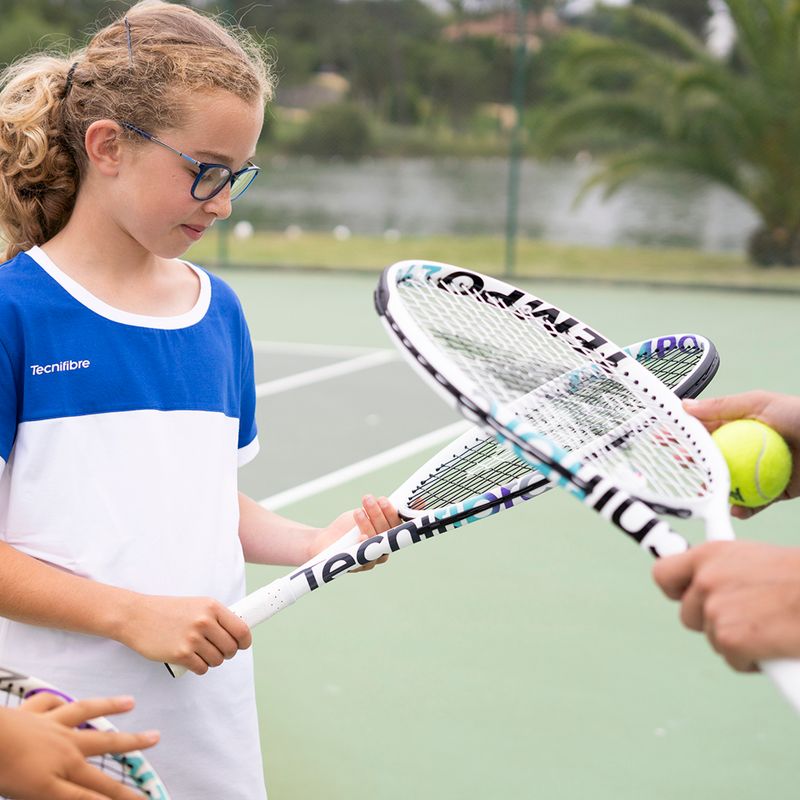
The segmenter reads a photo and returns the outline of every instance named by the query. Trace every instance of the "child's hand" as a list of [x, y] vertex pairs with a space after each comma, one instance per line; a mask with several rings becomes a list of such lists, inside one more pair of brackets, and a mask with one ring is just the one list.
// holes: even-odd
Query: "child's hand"
[[128, 711], [134, 706], [130, 697], [90, 699], [67, 703], [50, 693], [43, 692], [34, 696], [17, 709], [0, 709], [0, 792], [5, 795], [33, 800], [64, 800], [81, 797], [108, 797], [117, 800], [134, 800], [141, 797], [139, 792], [125, 787], [87, 762], [86, 757], [113, 752], [127, 752], [151, 747], [159, 740], [158, 732], [130, 733], [77, 729], [78, 725], [96, 717]]
[[[314, 540], [312, 556], [340, 538], [355, 526], [359, 527], [360, 535], [359, 541], [363, 541], [375, 535], [386, 531], [400, 524], [401, 520], [395, 508], [387, 498], [383, 497], [376, 498], [371, 495], [366, 495], [362, 500], [362, 507], [353, 511], [344, 512], [329, 526], [320, 530], [319, 534]], [[365, 571], [371, 569], [377, 564], [386, 562], [389, 555], [385, 555], [365, 566], [356, 568], [352, 572]]]
[[250, 629], [242, 619], [216, 600], [205, 597], [183, 597], [136, 595], [118, 640], [149, 659], [183, 666], [199, 675], [233, 657], [239, 650], [248, 648], [252, 641]]

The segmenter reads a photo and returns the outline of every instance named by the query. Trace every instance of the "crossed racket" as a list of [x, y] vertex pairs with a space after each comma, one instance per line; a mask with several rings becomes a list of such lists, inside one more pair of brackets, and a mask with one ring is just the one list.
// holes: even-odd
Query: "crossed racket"
[[[230, 608], [252, 627], [265, 621], [303, 596], [318, 589], [355, 567], [377, 560], [380, 556], [438, 536], [446, 532], [488, 517], [538, 496], [553, 487], [545, 473], [519, 458], [498, 443], [492, 435], [475, 426], [441, 450], [418, 469], [390, 496], [404, 523], [382, 534], [359, 543], [360, 533], [356, 527], [306, 563], [247, 596]], [[648, 339], [626, 347], [632, 357], [661, 380], [679, 397], [696, 397], [714, 377], [719, 364], [719, 357], [713, 344], [701, 335], [684, 333]], [[589, 403], [593, 397], [602, 398], [596, 370], [554, 365], [549, 368], [555, 378], [562, 376], [568, 382], [572, 396]], [[601, 445], [603, 437], [599, 434], [578, 449], [588, 451]], [[185, 668], [178, 665], [166, 665], [176, 678], [186, 672]]]

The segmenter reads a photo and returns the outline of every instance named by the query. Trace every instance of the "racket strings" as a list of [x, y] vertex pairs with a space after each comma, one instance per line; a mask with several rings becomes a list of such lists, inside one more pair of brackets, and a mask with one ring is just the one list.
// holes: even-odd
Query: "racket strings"
[[[529, 467], [487, 434], [475, 437], [474, 442], [443, 463], [410, 492], [406, 506], [418, 512], [435, 509], [462, 502], [476, 495], [513, 482], [532, 472]], [[649, 347], [634, 354], [636, 359], [673, 390], [692, 373], [704, 356], [705, 348], [688, 341], [682, 348], [675, 346], [660, 352]], [[570, 385], [581, 391], [587, 391], [585, 382], [590, 375], [605, 374], [593, 367], [589, 370], [581, 370], [583, 381], [577, 376], [570, 376]], [[624, 435], [609, 443], [609, 447], [620, 446], [626, 441]], [[607, 380], [602, 388], [609, 389]]]
[[690, 374], [691, 374], [702, 359], [705, 353], [705, 349], [693, 343], [688, 343], [681, 347], [676, 346], [661, 352], [651, 350], [632, 355], [656, 375], [668, 388], [673, 389]]
[[407, 502], [408, 507], [416, 511], [432, 510], [458, 503], [497, 487], [510, 484], [531, 472], [531, 468], [493, 440], [483, 437], [446, 462], [430, 475], [411, 492]]
[[545, 317], [522, 316], [520, 312], [491, 302], [482, 294], [411, 277], [397, 285], [406, 307], [414, 319], [481, 392], [520, 415], [537, 431], [569, 451], [582, 451], [591, 443], [601, 442], [586, 457], [632, 492], [670, 500], [703, 497], [709, 490], [709, 474], [700, 454], [670, 416], [646, 405], [640, 395], [625, 384], [610, 365], [588, 348], [581, 353]]

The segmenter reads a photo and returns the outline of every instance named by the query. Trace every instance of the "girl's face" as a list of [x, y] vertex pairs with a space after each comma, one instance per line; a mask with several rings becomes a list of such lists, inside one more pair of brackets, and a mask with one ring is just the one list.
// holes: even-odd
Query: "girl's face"
[[[190, 192], [198, 171], [195, 165], [159, 144], [142, 139], [136, 146], [127, 148], [120, 171], [115, 216], [119, 225], [147, 251], [164, 258], [174, 258], [185, 252], [218, 219], [225, 219], [231, 214], [230, 183], [212, 198], [204, 201], [195, 199]], [[237, 173], [254, 157], [257, 141], [263, 124], [263, 109], [260, 103], [250, 104], [227, 92], [218, 90], [198, 94], [191, 100], [184, 124], [179, 127], [158, 131], [149, 131], [163, 142], [198, 161], [225, 165]]]

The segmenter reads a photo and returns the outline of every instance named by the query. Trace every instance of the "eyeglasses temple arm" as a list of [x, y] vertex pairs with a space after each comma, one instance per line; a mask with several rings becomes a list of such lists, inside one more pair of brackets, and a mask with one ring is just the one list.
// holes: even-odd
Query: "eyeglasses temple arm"
[[122, 122], [121, 125], [154, 143], [158, 144], [168, 149], [199, 168], [202, 163], [162, 141], [153, 135], [129, 123]]

